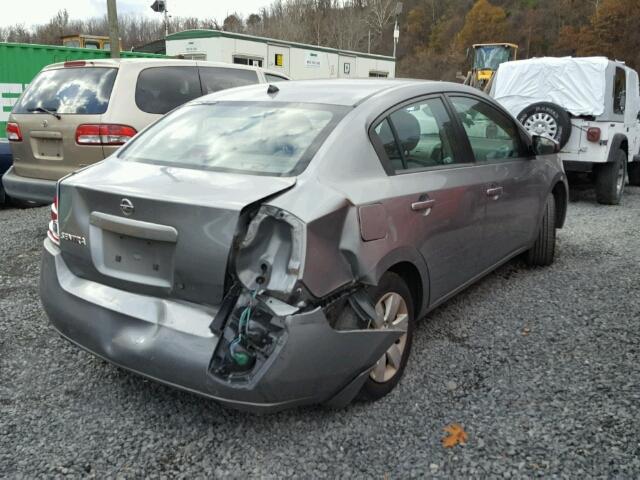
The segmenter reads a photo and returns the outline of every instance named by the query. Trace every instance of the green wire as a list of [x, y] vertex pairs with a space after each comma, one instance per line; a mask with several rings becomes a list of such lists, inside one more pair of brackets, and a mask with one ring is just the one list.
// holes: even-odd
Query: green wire
[[[243, 340], [248, 331], [248, 325], [251, 317], [252, 305], [257, 295], [258, 290], [256, 289], [252, 292], [250, 304], [242, 311], [239, 321], [238, 334], [235, 339], [231, 342], [230, 346], [238, 343]], [[236, 357], [236, 355], [232, 355], [234, 359], [238, 364], [243, 365], [249, 360], [243, 353], [242, 359]], [[244, 329], [244, 335], [242, 334]]]

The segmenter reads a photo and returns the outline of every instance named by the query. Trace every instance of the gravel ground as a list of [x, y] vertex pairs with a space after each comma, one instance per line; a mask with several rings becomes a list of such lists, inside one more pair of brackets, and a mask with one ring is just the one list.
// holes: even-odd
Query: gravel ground
[[[94, 477], [369, 478], [443, 477], [534, 477], [538, 476], [640, 478], [640, 297], [636, 289], [640, 282], [640, 188], [628, 188], [622, 207], [598, 206], [590, 189], [573, 193], [566, 229], [560, 230], [557, 261], [551, 268], [529, 270], [516, 259], [435, 311], [419, 324], [408, 369], [398, 388], [387, 398], [373, 404], [355, 404], [342, 411], [311, 407], [267, 416], [254, 416], [224, 409], [213, 402], [150, 382], [118, 369], [74, 347], [59, 338], [49, 326], [39, 304], [37, 288], [39, 254], [48, 214], [46, 208], [0, 210], [0, 476], [24, 478], [61, 476]], [[442, 428], [453, 422], [461, 422], [469, 436], [467, 445], [446, 449], [441, 446]]]

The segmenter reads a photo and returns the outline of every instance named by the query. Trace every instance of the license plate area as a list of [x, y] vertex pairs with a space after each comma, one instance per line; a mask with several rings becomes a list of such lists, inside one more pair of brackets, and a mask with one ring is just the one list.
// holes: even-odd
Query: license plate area
[[62, 147], [63, 143], [61, 139], [45, 138], [32, 138], [31, 144], [34, 157], [38, 159], [47, 160], [63, 160], [63, 154]]
[[92, 256], [96, 267], [102, 274], [123, 280], [157, 287], [170, 288], [173, 284], [174, 259], [175, 243], [139, 238], [92, 227], [96, 236], [101, 240], [92, 244]]

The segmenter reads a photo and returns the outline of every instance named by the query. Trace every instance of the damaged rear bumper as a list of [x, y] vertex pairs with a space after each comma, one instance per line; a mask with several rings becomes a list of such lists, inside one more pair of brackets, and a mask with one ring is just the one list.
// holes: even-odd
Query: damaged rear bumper
[[215, 312], [196, 305], [130, 293], [77, 277], [67, 267], [57, 247], [46, 239], [41, 268], [40, 291], [43, 305], [52, 325], [64, 337], [84, 349], [114, 364], [157, 381], [211, 398], [233, 408], [257, 412], [268, 412], [301, 405], [324, 403], [340, 407], [351, 401], [367, 377], [370, 369], [388, 348], [403, 332], [395, 330], [362, 330], [338, 331], [331, 328], [321, 308], [291, 314], [275, 319], [282, 329], [269, 355], [248, 376], [229, 379], [216, 374], [211, 367], [213, 356], [222, 338], [208, 329]]

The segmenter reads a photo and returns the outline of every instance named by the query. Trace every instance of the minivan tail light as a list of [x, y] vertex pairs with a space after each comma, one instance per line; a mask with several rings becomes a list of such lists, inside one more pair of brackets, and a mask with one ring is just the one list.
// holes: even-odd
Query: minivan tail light
[[599, 142], [601, 137], [601, 129], [597, 127], [591, 127], [587, 129], [587, 140], [591, 142]]
[[7, 137], [9, 141], [19, 142], [23, 140], [20, 128], [18, 124], [13, 122], [9, 122], [6, 126], [6, 131]]
[[132, 138], [137, 132], [134, 128], [125, 125], [109, 124], [82, 124], [77, 127], [76, 134], [76, 143], [80, 145], [114, 145], [112, 146], [122, 145]]
[[58, 214], [58, 198], [56, 195], [52, 204], [51, 205], [51, 218], [48, 226], [48, 230], [47, 235], [50, 240], [57, 245], [60, 245], [59, 237]]

